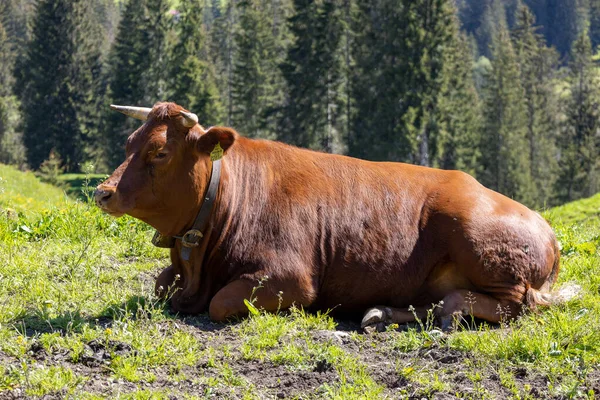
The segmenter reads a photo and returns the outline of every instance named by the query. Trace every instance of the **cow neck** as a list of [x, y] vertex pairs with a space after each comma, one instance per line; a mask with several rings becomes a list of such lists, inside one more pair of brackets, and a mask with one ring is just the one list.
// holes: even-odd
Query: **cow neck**
[[216, 199], [219, 186], [222, 166], [220, 158], [212, 162], [211, 175], [209, 184], [204, 195], [201, 207], [191, 228], [182, 235], [176, 236], [163, 236], [157, 230], [152, 241], [155, 246], [173, 248], [176, 240], [181, 240], [182, 244], [180, 254], [182, 260], [189, 261], [192, 249], [198, 246], [205, 233]]

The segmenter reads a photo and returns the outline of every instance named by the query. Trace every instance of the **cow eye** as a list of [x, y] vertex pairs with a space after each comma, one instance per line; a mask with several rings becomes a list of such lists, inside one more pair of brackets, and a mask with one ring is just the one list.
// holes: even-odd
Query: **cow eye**
[[167, 154], [166, 152], [160, 152], [156, 154], [155, 159], [162, 159], [166, 158]]

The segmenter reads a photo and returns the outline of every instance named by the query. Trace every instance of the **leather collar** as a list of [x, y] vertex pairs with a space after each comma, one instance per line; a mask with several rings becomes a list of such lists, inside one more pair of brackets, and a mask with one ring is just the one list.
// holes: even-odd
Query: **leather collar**
[[175, 247], [176, 240], [182, 240], [181, 253], [181, 258], [185, 261], [189, 261], [192, 248], [198, 246], [205, 233], [214, 204], [216, 200], [221, 174], [221, 159], [217, 159], [212, 162], [211, 178], [200, 209], [192, 227], [182, 235], [178, 236], [163, 236], [157, 230], [151, 242], [157, 247], [170, 248]]

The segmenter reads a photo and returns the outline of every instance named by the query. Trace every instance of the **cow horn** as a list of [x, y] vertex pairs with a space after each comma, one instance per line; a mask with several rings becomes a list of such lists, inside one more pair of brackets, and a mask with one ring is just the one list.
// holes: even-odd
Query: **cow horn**
[[114, 105], [110, 105], [111, 109], [122, 113], [128, 116], [144, 121], [147, 119], [149, 114], [152, 110], [151, 108], [143, 107], [124, 106]]
[[194, 126], [198, 123], [198, 116], [195, 114], [190, 112], [180, 111], [180, 114], [183, 118], [183, 124], [186, 128], [190, 128]]

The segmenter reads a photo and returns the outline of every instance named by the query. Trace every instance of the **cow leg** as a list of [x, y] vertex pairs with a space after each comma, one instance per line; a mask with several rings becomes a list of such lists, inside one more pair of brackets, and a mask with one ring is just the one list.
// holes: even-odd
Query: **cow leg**
[[[504, 320], [508, 320], [517, 316], [521, 309], [521, 305], [512, 301], [501, 300], [485, 294], [463, 290], [457, 290], [446, 295], [443, 299], [441, 307], [435, 309], [435, 314], [438, 319], [443, 330], [449, 330], [453, 329], [457, 321], [468, 315], [494, 323], [498, 323]], [[427, 318], [427, 307], [415, 307], [414, 311], [407, 309], [402, 309], [382, 306], [378, 306], [368, 310], [365, 314], [361, 323], [361, 328], [380, 327], [384, 324], [396, 323], [401, 324], [415, 321], [416, 318], [423, 320]]]
[[[231, 317], [248, 315], [248, 309], [243, 300], [250, 299], [254, 288], [258, 286], [257, 281], [248, 279], [240, 279], [230, 283], [217, 292], [217, 293], [212, 299], [209, 306], [209, 315], [212, 321], [224, 321]], [[293, 290], [286, 291], [285, 285], [279, 284], [270, 280], [262, 284], [264, 287], [257, 289], [254, 294], [255, 300], [252, 304], [257, 308], [272, 312], [282, 309], [288, 308], [294, 303], [305, 306], [309, 305], [312, 300], [305, 295], [301, 295], [297, 290]]]
[[463, 290], [458, 290], [444, 296], [442, 308], [435, 311], [443, 330], [450, 330], [454, 328], [456, 322], [466, 316], [471, 316], [494, 323], [498, 323], [516, 317], [521, 310], [521, 305], [513, 301], [501, 300], [485, 294]]
[[393, 323], [402, 324], [415, 321], [417, 319], [423, 319], [427, 317], [427, 307], [414, 307], [414, 309], [402, 308], [397, 308], [381, 306], [377, 306], [368, 310], [367, 311], [362, 319], [361, 326], [363, 329], [381, 324], [388, 324]]

